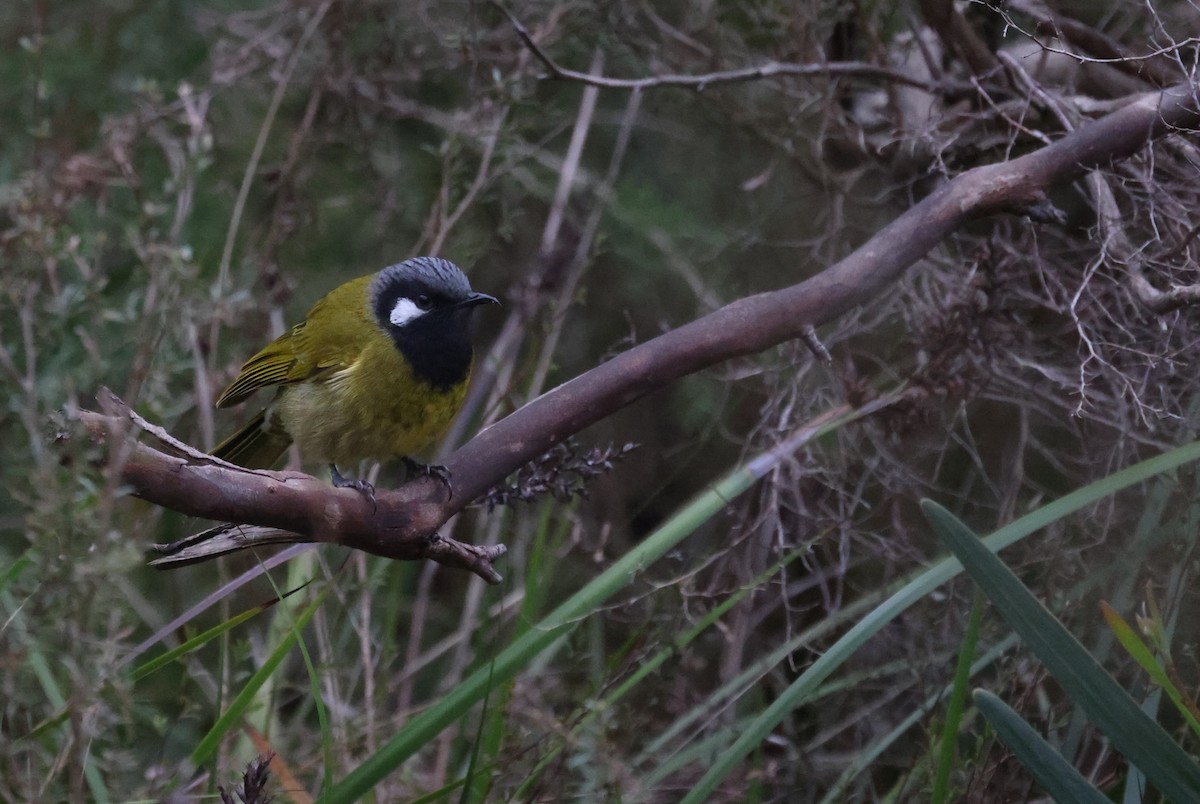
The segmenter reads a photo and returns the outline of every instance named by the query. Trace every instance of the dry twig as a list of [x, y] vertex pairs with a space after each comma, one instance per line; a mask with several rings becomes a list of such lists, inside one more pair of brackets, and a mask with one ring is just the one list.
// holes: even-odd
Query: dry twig
[[664, 74], [632, 79], [617, 78], [569, 69], [558, 64], [537, 44], [528, 30], [503, 4], [491, 3], [506, 16], [522, 41], [555, 79], [567, 80], [602, 88], [628, 90], [640, 90], [663, 87], [677, 87], [700, 91], [715, 85], [751, 81], [774, 77], [812, 77], [880, 79], [926, 90], [932, 93], [965, 92], [970, 90], [970, 86], [960, 82], [928, 81], [888, 68], [863, 62], [835, 62], [804, 64], [770, 61], [758, 66], [719, 71], [698, 75]]

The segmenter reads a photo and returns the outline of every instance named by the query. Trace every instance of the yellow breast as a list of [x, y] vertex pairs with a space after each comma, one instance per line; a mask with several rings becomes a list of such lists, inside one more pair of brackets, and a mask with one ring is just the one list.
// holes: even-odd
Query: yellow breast
[[354, 362], [323, 377], [284, 387], [273, 411], [299, 447], [304, 461], [352, 465], [364, 459], [383, 460], [400, 456], [423, 456], [444, 434], [463, 403], [467, 382], [447, 390], [437, 390], [413, 377], [410, 368], [387, 337], [382, 334], [370, 339]]

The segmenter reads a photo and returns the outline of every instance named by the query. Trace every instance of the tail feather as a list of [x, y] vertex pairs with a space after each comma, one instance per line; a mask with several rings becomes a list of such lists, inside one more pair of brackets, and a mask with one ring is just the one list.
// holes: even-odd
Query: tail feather
[[213, 456], [250, 469], [271, 469], [291, 444], [291, 439], [280, 429], [271, 427], [267, 420], [267, 410], [264, 409], [218, 445], [212, 452]]
[[237, 551], [271, 545], [309, 543], [313, 540], [303, 535], [266, 527], [232, 524], [221, 524], [171, 543], [152, 545], [151, 551], [159, 556], [149, 563], [159, 569], [170, 569], [204, 561]]

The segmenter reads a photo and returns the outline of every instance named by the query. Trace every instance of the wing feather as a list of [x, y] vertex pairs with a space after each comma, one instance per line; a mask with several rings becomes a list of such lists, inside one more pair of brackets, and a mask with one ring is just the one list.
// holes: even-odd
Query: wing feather
[[[322, 376], [350, 368], [376, 326], [368, 309], [367, 288], [371, 276], [366, 276], [346, 283], [327, 294], [311, 308], [305, 320], [269, 344], [245, 363], [236, 378], [217, 400], [216, 407], [226, 407], [239, 403], [260, 389], [318, 379]], [[310, 330], [323, 333], [319, 341], [312, 337]]]

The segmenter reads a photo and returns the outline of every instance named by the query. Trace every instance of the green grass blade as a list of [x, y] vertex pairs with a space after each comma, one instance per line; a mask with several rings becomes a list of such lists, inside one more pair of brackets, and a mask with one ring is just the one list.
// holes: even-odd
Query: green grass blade
[[[765, 710], [755, 719], [734, 744], [715, 761], [683, 800], [681, 804], [699, 804], [709, 799], [722, 779], [793, 710], [801, 704], [868, 639], [926, 595], [961, 572], [963, 567], [956, 559], [946, 558], [920, 574], [851, 628], [803, 673]], [[1042, 507], [998, 530], [982, 541], [986, 549], [995, 552], [1072, 513], [1130, 486], [1200, 458], [1200, 440], [1174, 449], [1107, 476]]]
[[[1107, 575], [1114, 566], [1126, 567], [1146, 560], [1147, 547], [1161, 540], [1172, 540], [1179, 525], [1173, 517], [1167, 516], [1167, 506], [1179, 490], [1174, 483], [1158, 482], [1150, 485], [1139, 501], [1141, 508], [1132, 532], [1130, 547], [1121, 563], [1112, 562], [1097, 576]], [[1060, 753], [1070, 761], [1076, 761], [1083, 743], [1091, 726], [1082, 710], [1075, 704], [1062, 736], [1057, 743]], [[1137, 574], [1124, 571], [1095, 588], [1104, 590], [1102, 594], [1109, 595], [1123, 609], [1133, 605]], [[1102, 630], [1088, 648], [1098, 661], [1105, 662], [1116, 644], [1114, 634]], [[1083, 596], [1072, 592], [1077, 600]]]
[[950, 774], [956, 758], [956, 748], [971, 672], [971, 666], [978, 638], [984, 607], [982, 597], [976, 594], [971, 607], [967, 628], [958, 658], [941, 739], [931, 798], [932, 804], [942, 804], [948, 799]]
[[[27, 662], [51, 707], [62, 714], [49, 719], [50, 725], [57, 725], [65, 722], [71, 713], [71, 707], [54, 674], [44, 652], [38, 649], [34, 640], [27, 640], [25, 648]], [[101, 804], [106, 804], [111, 800], [106, 786], [97, 767], [89, 755], [83, 770], [84, 776], [93, 800]], [[0, 585], [0, 605], [10, 613], [4, 627], [16, 626], [18, 616], [23, 608], [23, 604], [18, 605], [8, 591]], [[6, 576], [5, 585], [20, 574], [27, 565], [27, 552], [16, 563], [21, 566], [10, 569]]]
[[[570, 734], [574, 735], [598, 717], [601, 711], [610, 710], [626, 695], [673, 656], [678, 654], [750, 593], [754, 592], [789, 565], [793, 560], [808, 551], [808, 547], [804, 546], [791, 552], [750, 582], [731, 594], [711, 610], [694, 625], [678, 635], [669, 644], [641, 663], [636, 670], [609, 693], [571, 729]], [[521, 801], [527, 800], [542, 771], [558, 757], [564, 747], [561, 742], [543, 755], [513, 796], [514, 800]]]
[[538, 625], [519, 637], [490, 664], [475, 671], [434, 706], [410, 720], [403, 730], [329, 790], [322, 798], [323, 804], [342, 804], [357, 800], [450, 724], [457, 720], [486, 695], [493, 684], [507, 684], [525, 667], [615, 593], [629, 585], [635, 577], [705, 523], [806, 442], [868, 414], [890, 402], [890, 397], [881, 397], [861, 409], [846, 411], [798, 431], [790, 438], [726, 476], [688, 504], [674, 517], [544, 618]]
[[1000, 698], [985, 690], [976, 690], [973, 694], [974, 703], [992, 726], [999, 738], [1051, 797], [1055, 801], [1076, 804], [1111, 804], [1110, 800], [1093, 786], [1026, 722]]
[[261, 613], [275, 603], [273, 601], [244, 611], [213, 627], [208, 629], [160, 655], [137, 666], [131, 673], [132, 680], [138, 680], [150, 675], [168, 665], [181, 656], [201, 647], [210, 641]]
[[534, 628], [519, 637], [488, 666], [481, 667], [460, 683], [436, 705], [410, 720], [402, 731], [333, 787], [322, 800], [327, 804], [355, 801], [482, 699], [494, 684], [507, 684], [527, 665], [569, 631], [597, 606], [628, 584], [631, 578], [672, 548], [727, 504], [728, 500], [743, 491], [731, 477], [689, 505], [677, 516], [548, 615]]
[[[486, 802], [491, 792], [492, 778], [489, 774], [500, 762], [500, 753], [507, 734], [513, 686], [511, 682], [498, 691], [494, 705], [485, 699], [480, 725], [480, 735], [473, 743], [465, 778], [467, 782], [460, 802]], [[519, 636], [527, 631], [537, 620], [546, 597], [548, 583], [543, 569], [547, 559], [548, 545], [557, 542], [564, 534], [571, 520], [569, 516], [560, 516], [555, 526], [553, 514], [560, 507], [555, 503], [547, 501], [541, 505], [537, 526], [528, 552], [525, 576], [525, 593], [515, 622], [513, 636]], [[493, 654], [497, 640], [494, 633], [487, 641]], [[475, 766], [483, 764], [480, 759], [486, 759], [486, 769], [480, 770]]]
[[1155, 658], [1153, 653], [1132, 628], [1110, 605], [1102, 601], [1101, 606], [1103, 615], [1117, 639], [1133, 659], [1149, 674], [1151, 678], [1165, 693], [1188, 723], [1193, 733], [1200, 735], [1200, 724], [1181, 692]]
[[323, 783], [326, 787], [330, 784], [334, 768], [332, 730], [316, 666], [301, 635], [304, 625], [297, 620], [295, 613], [296, 605], [285, 601], [295, 592], [308, 586], [311, 581], [307, 578], [313, 570], [312, 554], [290, 564], [288, 570], [290, 591], [286, 592], [277, 584], [275, 579], [264, 566], [264, 573], [276, 596], [268, 605], [280, 604], [277, 609], [277, 616], [284, 627], [290, 628], [306, 669], [310, 693], [317, 715], [321, 736], [321, 743], [324, 766], [322, 776]]
[[1117, 682], [1029, 591], [1003, 562], [982, 545], [974, 533], [945, 509], [929, 500], [923, 500], [922, 509], [940, 540], [952, 550], [1003, 617], [1115, 747], [1133, 764], [1169, 799], [1175, 801], [1200, 801], [1200, 767], [1153, 719], [1149, 717]]
[[637, 767], [659, 766], [643, 779], [659, 781], [665, 776], [660, 772], [666, 758], [679, 748], [670, 748], [681, 739], [689, 741], [702, 733], [704, 723], [755, 688], [763, 679], [798, 650], [823, 640], [886, 599], [890, 593], [903, 587], [904, 582], [897, 582], [892, 588], [869, 592], [849, 602], [832, 616], [814, 623], [779, 645], [763, 656], [750, 662], [742, 671], [712, 692], [703, 703], [692, 707], [656, 737], [649, 741], [632, 763]]
[[209, 761], [215, 753], [220, 741], [237, 723], [261, 687], [266, 683], [295, 644], [301, 631], [314, 616], [328, 593], [329, 587], [321, 591], [297, 618], [293, 629], [285, 636], [259, 669], [253, 674], [230, 704], [229, 708], [218, 718], [209, 731], [193, 750], [191, 760], [195, 766], [200, 767]]
[[[9, 585], [20, 577], [27, 568], [31, 566], [33, 562], [30, 549], [25, 549], [17, 559], [0, 574], [0, 591], [6, 590]], [[4, 631], [4, 626], [0, 626], [0, 633]]]
[[[935, 692], [922, 703], [914, 707], [912, 711], [890, 731], [857, 750], [855, 756], [839, 777], [822, 798], [820, 804], [839, 804], [849, 799], [849, 789], [859, 775], [868, 772], [877, 759], [920, 723], [939, 701], [952, 693], [955, 687], [953, 683], [945, 688]], [[976, 661], [970, 666], [968, 675], [972, 676], [993, 665], [1005, 653], [1019, 643], [1016, 634], [1010, 634], [991, 647]], [[919, 773], [918, 768], [932, 763], [926, 758], [914, 766], [913, 773]]]
[[[822, 799], [822, 804], [837, 804], [845, 800], [850, 786], [858, 775], [867, 772], [877, 758], [923, 718], [910, 716], [890, 733], [859, 749], [849, 765]], [[1092, 574], [1069, 591], [1073, 598], [1085, 597], [1091, 590], [1110, 587], [1115, 579], [1126, 580], [1128, 564], [1108, 566]], [[1141, 530], [1124, 555], [1130, 563], [1140, 562], [1156, 544], [1170, 541], [1173, 534], [1169, 531]], [[1019, 635], [1010, 630], [1006, 636], [990, 648], [971, 666], [972, 677], [993, 664], [997, 658], [1020, 642]], [[843, 673], [835, 681], [824, 684], [808, 703], [814, 704], [829, 690], [850, 688], [861, 682], [863, 674]], [[920, 707], [915, 714], [921, 716], [937, 702], [950, 694], [948, 689], [936, 694], [933, 700]], [[922, 769], [933, 765], [933, 760], [927, 755], [914, 765], [912, 774], [924, 773]], [[1065, 740], [1060, 743], [1059, 751], [1066, 757], [1072, 756], [1064, 747]], [[1155, 484], [1157, 488], [1168, 484]], [[901, 782], [898, 792], [904, 789]]]

